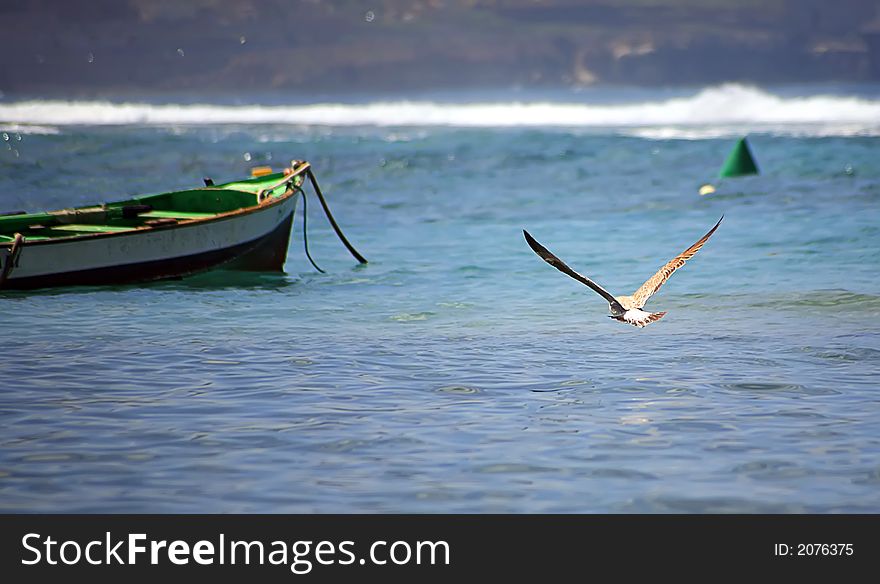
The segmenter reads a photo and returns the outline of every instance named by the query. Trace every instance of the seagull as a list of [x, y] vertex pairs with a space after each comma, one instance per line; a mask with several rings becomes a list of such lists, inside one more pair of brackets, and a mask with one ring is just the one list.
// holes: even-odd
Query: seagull
[[657, 292], [673, 273], [698, 252], [719, 226], [723, 218], [723, 214], [713, 228], [689, 248], [668, 262], [630, 296], [614, 296], [595, 282], [573, 270], [538, 242], [524, 229], [523, 233], [527, 242], [534, 252], [546, 262], [560, 271], [589, 287], [608, 301], [611, 313], [610, 318], [641, 328], [662, 318], [667, 312], [647, 312], [642, 309], [650, 297]]

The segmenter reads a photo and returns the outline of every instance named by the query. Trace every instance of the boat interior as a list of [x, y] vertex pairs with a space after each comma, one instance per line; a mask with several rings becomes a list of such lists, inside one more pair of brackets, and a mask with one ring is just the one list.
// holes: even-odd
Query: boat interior
[[0, 215], [0, 244], [13, 241], [18, 232], [29, 241], [35, 241], [120, 232], [159, 226], [182, 224], [256, 206], [265, 200], [283, 195], [287, 189], [284, 172], [263, 175], [252, 179], [195, 189], [142, 196], [123, 201], [50, 212], [34, 213], [17, 212]]

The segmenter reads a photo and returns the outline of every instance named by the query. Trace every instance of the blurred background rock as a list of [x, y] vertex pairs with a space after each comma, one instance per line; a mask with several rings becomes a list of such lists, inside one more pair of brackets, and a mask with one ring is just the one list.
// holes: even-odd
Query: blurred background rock
[[729, 81], [758, 83], [861, 82], [880, 80], [880, 2], [873, 0], [378, 0], [371, 2], [347, 0], [0, 0], [0, 19], [5, 47], [0, 56], [0, 90], [8, 94], [83, 95], [209, 91], [234, 93], [264, 91], [370, 92], [502, 87], [560, 87], [599, 84], [634, 85], [699, 85]]

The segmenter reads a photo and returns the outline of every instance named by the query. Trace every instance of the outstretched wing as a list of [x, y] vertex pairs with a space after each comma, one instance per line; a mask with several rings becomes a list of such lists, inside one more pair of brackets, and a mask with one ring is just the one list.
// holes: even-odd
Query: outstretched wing
[[615, 312], [623, 313], [625, 310], [619, 302], [606, 290], [590, 279], [576, 272], [569, 267], [562, 261], [534, 239], [527, 231], [523, 230], [523, 233], [527, 242], [534, 252], [546, 262], [560, 271], [589, 287], [602, 296], [610, 303]]
[[650, 297], [663, 285], [676, 270], [684, 265], [684, 263], [696, 254], [716, 230], [720, 224], [723, 218], [723, 214], [721, 218], [709, 232], [689, 248], [667, 263], [656, 273], [648, 280], [633, 294], [634, 306], [638, 308], [642, 308]]

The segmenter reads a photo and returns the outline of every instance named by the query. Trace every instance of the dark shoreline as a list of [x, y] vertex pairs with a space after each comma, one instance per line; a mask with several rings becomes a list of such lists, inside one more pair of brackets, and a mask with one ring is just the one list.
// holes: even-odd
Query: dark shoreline
[[131, 0], [93, 0], [89, 2], [50, 0], [29, 2], [12, 0], [0, 8], [6, 49], [0, 55], [0, 91], [9, 94], [88, 96], [208, 92], [289, 92], [307, 94], [416, 92], [487, 87], [545, 88], [590, 86], [685, 87], [735, 82], [761, 85], [813, 82], [848, 83], [880, 81], [880, 15], [874, 3], [866, 0], [839, 0], [833, 4], [816, 0], [740, 0], [719, 4], [686, 0], [591, 0], [546, 0], [539, 5], [521, 0], [423, 3], [383, 0], [367, 22], [363, 2], [193, 1], [182, 7]]

